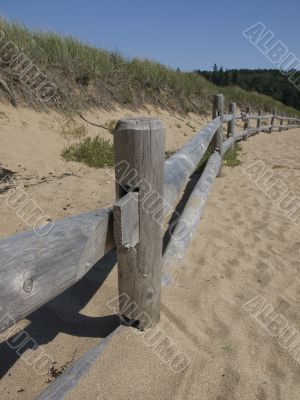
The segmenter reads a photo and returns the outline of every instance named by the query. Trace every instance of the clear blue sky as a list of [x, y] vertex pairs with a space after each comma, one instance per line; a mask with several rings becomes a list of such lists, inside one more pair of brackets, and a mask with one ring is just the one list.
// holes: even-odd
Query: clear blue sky
[[283, 41], [290, 51], [295, 53], [300, 58], [299, 22], [300, 12], [300, 0], [280, 0], [229, 0], [225, 1], [215, 0], [175, 0], [171, 1], [157, 0], [48, 0], [1, 0], [0, 13], [10, 20], [17, 20], [34, 29], [48, 30], [70, 35], [102, 48], [119, 51], [127, 57], [146, 57], [182, 70], [211, 69], [214, 62], [226, 68], [238, 68], [273, 67], [258, 50], [249, 43], [242, 35], [243, 30], [260, 21], [276, 34], [277, 38]]

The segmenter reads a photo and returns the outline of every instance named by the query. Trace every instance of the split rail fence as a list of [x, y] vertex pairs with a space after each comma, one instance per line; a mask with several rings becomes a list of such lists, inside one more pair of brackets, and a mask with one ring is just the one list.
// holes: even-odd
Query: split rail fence
[[[244, 112], [236, 112], [236, 103], [230, 103], [228, 114], [224, 113], [224, 97], [220, 94], [213, 97], [212, 121], [198, 132], [190, 141], [165, 161], [165, 132], [160, 120], [150, 118], [122, 119], [118, 122], [114, 135], [116, 188], [116, 202], [114, 206], [66, 218], [55, 223], [53, 228], [46, 236], [37, 236], [34, 231], [28, 231], [0, 240], [0, 332], [2, 332], [78, 282], [104, 255], [113, 249], [117, 251], [120, 301], [120, 313], [127, 321], [134, 321], [141, 330], [159, 321], [161, 284], [169, 281], [168, 271], [183, 257], [200, 218], [215, 178], [222, 175], [222, 160], [225, 153], [234, 147], [235, 142], [263, 132], [271, 134], [275, 130], [281, 131], [300, 126], [300, 120], [294, 117], [272, 114], [263, 115], [261, 111], [254, 116], [249, 106]], [[174, 211], [190, 179], [209, 148], [211, 153], [203, 171], [188, 198], [182, 212], [165, 227], [168, 220]], [[169, 240], [163, 251], [164, 229], [169, 233]], [[243, 130], [237, 132], [236, 120], [242, 120]], [[127, 308], [128, 300], [133, 306]]]

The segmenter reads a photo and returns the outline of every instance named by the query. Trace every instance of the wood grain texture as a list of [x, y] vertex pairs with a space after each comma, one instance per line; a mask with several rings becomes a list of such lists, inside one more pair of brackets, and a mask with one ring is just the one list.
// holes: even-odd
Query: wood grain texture
[[[190, 177], [203, 157], [210, 144], [211, 141], [216, 131], [220, 126], [220, 117], [216, 117], [215, 119], [202, 129], [185, 145], [165, 162], [164, 187], [164, 196], [166, 204], [169, 206], [169, 212], [173, 209], [180, 194], [184, 189]], [[167, 207], [165, 213], [168, 214]]]
[[274, 129], [276, 116], [276, 111], [274, 108], [272, 118], [271, 117], [271, 122], [270, 126], [269, 133], [272, 133]]
[[[115, 154], [116, 165], [122, 163], [127, 166], [127, 171], [121, 168], [116, 168], [116, 180], [120, 188], [117, 192], [117, 199], [126, 188], [138, 190], [139, 238], [139, 243], [133, 248], [127, 249], [123, 246], [117, 246], [119, 290], [120, 298], [120, 314], [128, 319], [136, 321], [140, 330], [148, 327], [150, 317], [152, 323], [156, 323], [160, 317], [160, 299], [162, 256], [162, 237], [164, 170], [164, 158], [165, 138], [164, 127], [159, 120], [151, 118], [132, 118], [119, 120], [114, 134]], [[123, 293], [127, 296], [131, 305], [125, 309]], [[128, 169], [136, 174], [128, 174]]]
[[257, 118], [257, 133], [260, 133], [261, 131], [261, 123], [262, 119], [261, 118], [262, 114], [262, 110], [259, 110]]
[[114, 225], [114, 234], [115, 242], [117, 246], [122, 246], [129, 249], [135, 247], [139, 240], [139, 221], [138, 198], [138, 192], [131, 192], [119, 199], [113, 207]]
[[223, 147], [223, 154], [225, 155], [229, 149], [233, 149], [234, 147], [235, 142], [235, 138], [233, 137], [228, 138], [225, 142], [224, 140]]
[[282, 114], [280, 120], [279, 132], [283, 131], [284, 129], [284, 114]]
[[[0, 240], [0, 303], [3, 309], [0, 315], [0, 331], [2, 331], [43, 305], [75, 283], [91, 269], [93, 265], [115, 246], [113, 234], [113, 222], [112, 209], [108, 208], [87, 213], [57, 221], [52, 231], [47, 236], [38, 236], [32, 231], [24, 232], [9, 238]], [[216, 146], [216, 131], [219, 139], [222, 126], [222, 108], [219, 98], [215, 100], [214, 119], [183, 147], [165, 162], [164, 182], [160, 175], [154, 172], [156, 165], [160, 165], [163, 144], [151, 141], [150, 137], [163, 128], [159, 122], [151, 122], [151, 134], [147, 136], [153, 151], [148, 151], [141, 141], [131, 141], [131, 134], [137, 130], [137, 124], [142, 124], [141, 135], [145, 135], [149, 127], [149, 120], [138, 120], [128, 128], [128, 134], [124, 135], [122, 148], [118, 154], [119, 159], [127, 159], [130, 164], [143, 170], [147, 169], [152, 172], [145, 172], [144, 186], [140, 189], [141, 173], [136, 180], [125, 177], [124, 184], [133, 189], [138, 185], [139, 195], [148, 191], [146, 181], [154, 181], [153, 187], [159, 186], [162, 194], [161, 184], [165, 187], [164, 203], [169, 206], [162, 211], [166, 214], [172, 211], [180, 194], [184, 189], [189, 179], [204, 155], [213, 137], [214, 146]], [[158, 257], [157, 249], [148, 251], [141, 247], [141, 256], [137, 257], [136, 250], [140, 232], [137, 219], [130, 218], [126, 220], [126, 216], [137, 216], [132, 205], [122, 198], [114, 209], [119, 213], [120, 229], [116, 236], [119, 246], [120, 258], [125, 260], [123, 269], [131, 276], [139, 267], [141, 260], [147, 258], [152, 251]], [[238, 133], [234, 132], [235, 142], [260, 131], [275, 130], [275, 111], [272, 116], [272, 125], [262, 127], [259, 121], [271, 117], [267, 115], [250, 116], [257, 119], [257, 127]], [[137, 286], [129, 280], [123, 285], [128, 292], [143, 288], [143, 278]], [[222, 144], [222, 155], [234, 144], [231, 137]], [[282, 116], [281, 120], [288, 118], [289, 127], [297, 127], [300, 119]], [[146, 244], [149, 240], [147, 219], [145, 219], [143, 237]], [[230, 108], [230, 123], [240, 115]], [[144, 155], [138, 163], [133, 154], [138, 151]], [[126, 189], [118, 187], [118, 199], [126, 193]], [[153, 228], [153, 236], [162, 235]], [[154, 280], [158, 281], [159, 272], [155, 272]], [[120, 135], [123, 128], [119, 125]], [[135, 191], [132, 195], [136, 197], [138, 195]]]
[[[39, 236], [33, 231], [26, 231], [5, 239], [0, 240], [0, 304], [2, 308], [0, 315], [0, 332], [22, 319], [64, 291], [78, 281], [110, 250], [114, 247], [114, 241], [112, 233], [112, 208], [95, 211], [64, 219], [55, 223], [53, 229], [46, 236]], [[25, 284], [30, 281], [30, 285]]]
[[[212, 153], [216, 151], [218, 151], [221, 157], [222, 160], [223, 158], [223, 143], [224, 139], [223, 134], [223, 125], [224, 119], [223, 121], [224, 113], [224, 97], [222, 94], [218, 94], [213, 96], [212, 118], [215, 119], [213, 118], [219, 117], [220, 119], [220, 125], [217, 130], [214, 136], [213, 137], [210, 148]], [[222, 161], [220, 167], [218, 174], [218, 178], [222, 176]]]
[[258, 113], [258, 115], [253, 114], [248, 117], [249, 120], [253, 120], [262, 119], [260, 120], [268, 119], [272, 118], [272, 116], [274, 115], [270, 114], [259, 115], [259, 112], [261, 112], [261, 109]]
[[249, 137], [250, 136], [255, 135], [258, 131], [259, 128], [250, 128], [245, 131], [239, 132], [241, 133], [236, 134], [235, 138], [235, 142], [236, 141], [244, 140], [245, 136]]
[[243, 136], [243, 140], [247, 141], [249, 134], [248, 136], [248, 132], [250, 128], [251, 111], [251, 107], [249, 106], [247, 106], [246, 109], [246, 118], [244, 124], [244, 129], [245, 135]]
[[[233, 144], [231, 148], [232, 150], [234, 147], [234, 139], [236, 130], [235, 127], [236, 122], [235, 118], [236, 110], [236, 103], [232, 102], [230, 103], [229, 104], [229, 114], [233, 115], [232, 116], [232, 119], [228, 122], [227, 131], [227, 138], [233, 137]], [[224, 148], [223, 149], [223, 150], [225, 154]], [[224, 143], [223, 146], [224, 147]]]
[[201, 217], [210, 191], [217, 175], [221, 164], [221, 158], [219, 153], [215, 152], [209, 159], [204, 170], [198, 182], [194, 188], [187, 202], [175, 229], [173, 232], [172, 237], [164, 253], [163, 260], [163, 272], [162, 281], [164, 285], [169, 285], [171, 278], [171, 269], [180, 262], [186, 253], [189, 244]]

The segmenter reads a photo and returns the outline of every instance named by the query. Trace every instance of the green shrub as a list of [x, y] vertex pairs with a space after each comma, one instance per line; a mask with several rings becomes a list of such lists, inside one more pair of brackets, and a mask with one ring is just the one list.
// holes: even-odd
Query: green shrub
[[[242, 163], [240, 159], [238, 158], [239, 154], [242, 150], [241, 146], [237, 143], [236, 143], [233, 150], [228, 150], [224, 156], [223, 161], [223, 165], [231, 167], [235, 167], [241, 164]], [[208, 160], [211, 155], [212, 154], [210, 149], [208, 149], [205, 153], [203, 157], [198, 165], [196, 170], [195, 173], [198, 174], [202, 174], [204, 170]]]
[[225, 166], [234, 167], [235, 167], [241, 164], [242, 163], [240, 159], [238, 157], [242, 149], [240, 145], [237, 143], [236, 143], [233, 149], [228, 150], [224, 157], [223, 161]]
[[84, 139], [81, 143], [77, 143], [70, 146], [64, 149], [62, 153], [62, 157], [68, 161], [82, 162], [91, 167], [101, 168], [108, 167], [112, 167], [114, 164], [114, 153], [113, 144], [106, 140], [98, 136], [94, 138], [88, 138]]

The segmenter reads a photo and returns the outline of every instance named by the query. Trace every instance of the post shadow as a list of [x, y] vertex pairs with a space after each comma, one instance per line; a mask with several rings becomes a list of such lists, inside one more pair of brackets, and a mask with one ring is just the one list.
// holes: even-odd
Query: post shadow
[[[46, 344], [54, 340], [57, 335], [62, 332], [74, 336], [104, 338], [107, 336], [119, 326], [119, 319], [117, 315], [109, 315], [101, 317], [90, 317], [80, 314], [80, 312], [103, 284], [115, 265], [116, 263], [116, 253], [113, 249], [99, 261], [81, 280], [61, 294], [27, 317], [31, 322], [23, 331], [36, 342], [38, 346]], [[8, 345], [6, 341], [0, 344], [0, 379], [11, 369], [14, 364], [28, 349], [32, 349], [34, 346], [32, 341], [30, 341], [22, 347], [21, 344], [25, 336], [20, 334], [21, 330], [8, 339], [18, 349], [18, 337], [20, 341], [20, 349], [18, 353]]]

